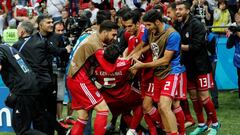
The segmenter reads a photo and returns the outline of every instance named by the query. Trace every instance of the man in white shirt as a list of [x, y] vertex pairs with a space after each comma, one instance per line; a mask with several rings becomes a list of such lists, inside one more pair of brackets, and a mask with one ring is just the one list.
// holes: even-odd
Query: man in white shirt
[[66, 0], [47, 0], [47, 10], [49, 14], [50, 15], [52, 16], [54, 21], [60, 20], [61, 18], [61, 12], [64, 8], [67, 3], [66, 4]]
[[96, 19], [97, 13], [99, 10], [99, 9], [95, 7], [95, 3], [96, 4], [98, 3], [90, 2], [89, 3], [89, 8], [85, 10], [89, 10], [92, 14], [91, 19], [90, 17], [91, 24], [92, 24], [96, 23]]

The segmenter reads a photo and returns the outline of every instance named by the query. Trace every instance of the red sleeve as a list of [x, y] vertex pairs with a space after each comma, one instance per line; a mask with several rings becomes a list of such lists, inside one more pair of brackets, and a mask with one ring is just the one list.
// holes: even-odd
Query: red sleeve
[[151, 4], [149, 4], [146, 8], [146, 12], [152, 9], [153, 9], [153, 5]]
[[131, 35], [130, 34], [130, 33], [125, 31], [124, 34], [124, 38], [127, 42], [128, 41]]

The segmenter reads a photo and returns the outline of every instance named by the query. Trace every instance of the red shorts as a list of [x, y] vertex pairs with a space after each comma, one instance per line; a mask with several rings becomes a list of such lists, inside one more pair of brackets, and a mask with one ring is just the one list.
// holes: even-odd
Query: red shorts
[[141, 82], [141, 89], [142, 97], [146, 96], [153, 97], [154, 95], [154, 83], [152, 82], [153, 83], [149, 83]]
[[90, 82], [86, 83], [82, 83], [77, 79], [73, 79], [69, 77], [67, 77], [67, 85], [69, 90], [72, 97], [72, 109], [77, 110], [82, 109], [89, 110], [96, 106], [99, 103], [103, 100], [103, 98], [101, 94], [100, 94], [98, 90], [95, 86], [95, 85]]
[[167, 76], [167, 77], [162, 80], [158, 79], [156, 76], [154, 79], [154, 98], [153, 98], [155, 102], [158, 102], [161, 95], [162, 96], [167, 96], [173, 99], [181, 100], [185, 100], [186, 99], [187, 87], [187, 82], [186, 73], [184, 72], [185, 73], [171, 74]]
[[137, 89], [132, 87], [131, 90], [131, 91], [127, 96], [120, 99], [117, 99], [107, 93], [104, 92], [104, 91], [101, 93], [104, 98], [104, 99], [107, 103], [108, 106], [110, 110], [113, 115], [118, 115], [122, 113], [130, 110], [137, 106], [142, 105], [142, 102], [141, 93], [137, 92], [139, 91], [134, 89]]
[[205, 91], [209, 90], [209, 89], [214, 87], [214, 83], [212, 73], [210, 73], [206, 74], [200, 75], [195, 78], [188, 78], [187, 81], [187, 89], [190, 90], [194, 90]]

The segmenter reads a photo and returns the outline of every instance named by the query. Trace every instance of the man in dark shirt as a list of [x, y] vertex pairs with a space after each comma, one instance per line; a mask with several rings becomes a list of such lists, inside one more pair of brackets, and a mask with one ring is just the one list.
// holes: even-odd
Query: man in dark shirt
[[207, 50], [204, 42], [206, 33], [204, 26], [198, 19], [190, 15], [190, 7], [189, 3], [185, 2], [177, 3], [176, 10], [177, 19], [176, 28], [179, 33], [180, 33], [181, 37], [182, 62], [186, 66], [187, 76], [187, 82], [188, 80], [187, 86], [190, 97], [193, 103], [194, 111], [196, 112], [198, 121], [198, 126], [194, 131], [189, 134], [192, 135], [196, 135], [205, 131], [209, 128], [205, 123], [202, 108], [204, 108], [206, 112], [212, 121], [212, 127], [208, 135], [216, 135], [220, 126], [217, 117], [213, 102], [209, 96], [208, 90], [213, 87], [213, 83], [211, 71], [211, 65], [208, 57]]
[[[27, 132], [31, 132], [35, 130], [30, 131], [31, 126], [31, 122], [33, 124], [33, 128], [41, 130], [39, 126], [34, 120], [41, 119], [41, 118], [43, 110], [39, 107], [40, 99], [40, 90], [38, 87], [38, 81], [36, 81], [36, 76], [31, 69], [21, 54], [15, 49], [11, 47], [6, 44], [2, 44], [1, 46], [0, 44], [0, 69], [2, 77], [2, 79], [6, 86], [10, 89], [10, 93], [5, 102], [5, 104], [9, 107], [13, 109], [12, 114], [12, 118], [13, 128], [16, 134], [19, 135], [25, 134]], [[40, 133], [44, 135], [46, 134], [42, 133]]]
[[31, 67], [33, 71], [37, 75], [37, 79], [39, 82], [39, 88], [41, 89], [42, 101], [42, 105], [46, 110], [46, 121], [48, 121], [48, 125], [45, 130], [48, 135], [54, 135], [54, 127], [56, 119], [56, 91], [53, 87], [53, 81], [52, 83], [53, 77], [52, 60], [52, 56], [53, 54], [60, 55], [71, 51], [71, 47], [67, 46], [66, 48], [57, 48], [54, 44], [54, 43], [48, 40], [52, 35], [53, 27], [53, 21], [51, 17], [52, 16], [45, 15], [42, 15], [38, 16], [37, 21], [39, 30], [40, 31], [35, 34], [27, 38], [20, 40], [13, 46], [22, 53]]

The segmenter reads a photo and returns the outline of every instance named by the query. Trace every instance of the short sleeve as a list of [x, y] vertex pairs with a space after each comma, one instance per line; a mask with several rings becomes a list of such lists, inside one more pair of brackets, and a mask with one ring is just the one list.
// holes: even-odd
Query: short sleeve
[[174, 32], [172, 33], [171, 33], [167, 41], [166, 50], [175, 51], [180, 51], [180, 46], [181, 38], [178, 32]]

